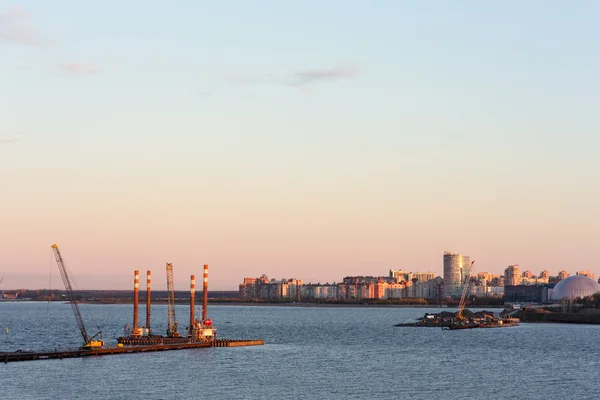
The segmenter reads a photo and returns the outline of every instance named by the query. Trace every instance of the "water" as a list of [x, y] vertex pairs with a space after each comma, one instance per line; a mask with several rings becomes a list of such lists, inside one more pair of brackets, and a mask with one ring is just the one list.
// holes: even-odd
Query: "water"
[[[0, 392], [5, 399], [167, 399], [200, 398], [225, 399], [490, 399], [597, 399], [600, 388], [597, 372], [600, 366], [597, 345], [600, 335], [600, 326], [545, 324], [523, 324], [515, 328], [449, 331], [433, 328], [397, 328], [393, 324], [417, 318], [426, 312], [440, 310], [386, 308], [331, 308], [212, 306], [209, 312], [222, 338], [265, 339], [266, 346], [199, 349], [0, 364]], [[69, 304], [55, 303], [5, 303], [0, 303], [0, 351], [77, 347], [81, 342]], [[89, 333], [94, 334], [101, 327], [107, 344], [115, 344], [126, 323], [131, 323], [132, 305], [84, 305], [80, 305]], [[153, 309], [153, 328], [161, 333], [166, 330], [166, 305], [156, 305]], [[177, 306], [179, 325], [184, 326], [189, 314], [187, 306]], [[145, 322], [145, 312], [141, 306], [140, 319]], [[9, 335], [4, 334], [4, 327], [9, 327]]]

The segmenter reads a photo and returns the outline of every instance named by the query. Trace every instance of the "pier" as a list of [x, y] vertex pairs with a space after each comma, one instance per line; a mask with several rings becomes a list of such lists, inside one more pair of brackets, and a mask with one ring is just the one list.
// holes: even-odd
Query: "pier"
[[213, 344], [214, 347], [232, 347], [251, 346], [264, 345], [264, 340], [245, 340], [241, 339], [235, 340], [221, 339], [217, 339]]
[[124, 346], [106, 347], [90, 349], [83, 349], [62, 351], [42, 352], [33, 352], [21, 351], [0, 353], [0, 362], [9, 363], [7, 362], [25, 361], [68, 358], [98, 356], [132, 353], [178, 350], [196, 348], [223, 347], [235, 347], [264, 345], [264, 340], [246, 340], [238, 339], [234, 340], [224, 339], [219, 339], [212, 342], [197, 343], [199, 342], [157, 345], [137, 346]]
[[75, 318], [83, 339], [83, 346], [76, 350], [46, 351], [30, 351], [0, 352], [0, 362], [25, 361], [111, 355], [118, 354], [214, 347], [235, 347], [265, 345], [263, 340], [226, 339], [217, 339], [216, 334], [217, 330], [207, 315], [208, 291], [208, 265], [204, 264], [202, 320], [195, 318], [195, 275], [190, 276], [190, 317], [188, 336], [183, 336], [178, 332], [175, 314], [173, 267], [171, 263], [166, 263], [168, 300], [168, 327], [166, 336], [152, 334], [150, 325], [151, 317], [150, 307], [151, 279], [151, 271], [147, 272], [146, 326], [142, 327], [138, 325], [139, 305], [139, 270], [134, 271], [133, 327], [130, 335], [117, 338], [118, 345], [114, 346], [105, 346], [101, 337], [102, 331], [90, 337], [85, 327], [72, 284], [73, 279], [69, 270], [65, 267], [63, 257], [55, 243], [52, 247]]

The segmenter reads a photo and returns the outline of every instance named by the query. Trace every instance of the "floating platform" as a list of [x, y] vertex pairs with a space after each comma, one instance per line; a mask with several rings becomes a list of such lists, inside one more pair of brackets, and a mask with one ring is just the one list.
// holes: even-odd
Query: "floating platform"
[[170, 337], [158, 335], [151, 335], [149, 336], [130, 336], [117, 338], [118, 343], [124, 346], [140, 346], [163, 345], [190, 344], [209, 344], [205, 347], [210, 347], [210, 344], [215, 340], [196, 340], [190, 337]]
[[100, 356], [118, 354], [176, 350], [196, 348], [219, 347], [230, 347], [253, 346], [264, 345], [264, 340], [239, 340], [219, 339], [212, 342], [194, 342], [171, 344], [132, 346], [124, 346], [104, 347], [82, 350], [61, 351], [49, 352], [31, 352], [21, 351], [0, 353], [0, 362], [8, 363], [7, 362], [71, 358], [79, 357]]
[[77, 321], [84, 340], [84, 346], [76, 350], [58, 351], [30, 351], [0, 352], [0, 362], [7, 362], [98, 356], [117, 354], [175, 350], [214, 347], [235, 347], [264, 345], [264, 340], [245, 340], [217, 339], [216, 334], [217, 330], [213, 325], [211, 319], [207, 318], [208, 290], [208, 265], [204, 264], [202, 320], [195, 318], [195, 278], [193, 274], [190, 278], [190, 315], [189, 336], [182, 337], [177, 331], [177, 323], [175, 319], [172, 264], [166, 263], [167, 277], [167, 284], [169, 295], [168, 309], [169, 315], [167, 336], [153, 335], [150, 328], [151, 271], [147, 271], [147, 286], [146, 327], [138, 327], [139, 283], [139, 270], [134, 270], [134, 297], [133, 328], [130, 335], [117, 338], [117, 346], [105, 346], [102, 340], [95, 339], [101, 332], [89, 339], [71, 287], [69, 275], [65, 267], [56, 243], [53, 248]]
[[442, 328], [444, 329], [451, 330], [453, 330], [472, 329], [481, 327], [480, 326], [480, 324], [476, 323], [453, 323], [449, 325]]
[[507, 316], [503, 317], [495, 316], [492, 312], [486, 311], [482, 311], [474, 313], [466, 309], [463, 315], [467, 314], [468, 318], [457, 318], [456, 314], [451, 312], [433, 313], [427, 313], [416, 322], [412, 322], [395, 324], [396, 327], [435, 327], [450, 330], [485, 328], [498, 328], [518, 326], [520, 322], [518, 318], [512, 318]]
[[469, 323], [454, 323], [443, 327], [443, 329], [453, 330], [468, 329], [496, 328], [503, 328], [510, 327], [519, 326], [520, 322], [512, 320], [506, 321], [501, 320], [497, 322], [493, 322]]

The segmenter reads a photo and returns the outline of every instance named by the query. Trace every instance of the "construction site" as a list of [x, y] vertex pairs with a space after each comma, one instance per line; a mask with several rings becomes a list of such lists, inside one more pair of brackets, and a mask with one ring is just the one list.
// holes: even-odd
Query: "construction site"
[[92, 356], [155, 351], [162, 351], [209, 347], [232, 347], [264, 345], [264, 340], [247, 340], [217, 339], [217, 329], [207, 314], [208, 292], [208, 265], [204, 264], [202, 314], [200, 319], [195, 316], [195, 275], [190, 276], [190, 298], [189, 323], [184, 334], [179, 332], [175, 311], [175, 305], [173, 267], [171, 263], [166, 263], [166, 268], [168, 299], [168, 328], [164, 335], [153, 332], [151, 325], [151, 271], [147, 271], [147, 277], [146, 318], [144, 327], [139, 325], [139, 270], [134, 270], [133, 307], [133, 321], [131, 329], [126, 336], [117, 337], [117, 346], [106, 346], [102, 337], [102, 330], [90, 336], [85, 326], [78, 302], [71, 272], [66, 265], [57, 244], [53, 244], [52, 250], [64, 284], [68, 301], [71, 305], [77, 327], [81, 334], [82, 344], [77, 350], [61, 351], [20, 351], [0, 353], [0, 360], [5, 362]]
[[399, 327], [438, 327], [449, 330], [456, 330], [480, 328], [496, 328], [516, 326], [520, 323], [519, 319], [508, 315], [504, 316], [500, 315], [496, 315], [492, 312], [486, 311], [480, 311], [475, 313], [465, 308], [466, 302], [466, 295], [469, 287], [472, 270], [475, 261], [471, 261], [463, 282], [461, 297], [459, 302], [458, 311], [454, 313], [446, 311], [439, 313], [427, 313], [421, 318], [417, 322], [401, 323], [393, 325]]

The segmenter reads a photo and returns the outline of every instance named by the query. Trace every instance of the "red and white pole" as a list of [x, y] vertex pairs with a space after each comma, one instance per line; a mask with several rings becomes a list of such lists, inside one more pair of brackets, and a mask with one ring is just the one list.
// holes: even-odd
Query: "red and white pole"
[[150, 331], [151, 315], [151, 271], [147, 271], [147, 286], [146, 317], [146, 328]]
[[206, 263], [204, 266], [203, 287], [203, 302], [202, 317], [202, 321], [205, 321], [207, 318], [207, 313], [208, 291], [208, 266]]
[[190, 326], [189, 324], [190, 334], [191, 334], [194, 328], [195, 324], [195, 313], [194, 309], [195, 305], [195, 276], [191, 274], [190, 287]]
[[137, 335], [138, 331], [138, 317], [139, 295], [139, 271], [135, 269], [134, 274], [134, 299], [133, 322], [133, 326], [132, 333], [133, 335]]

